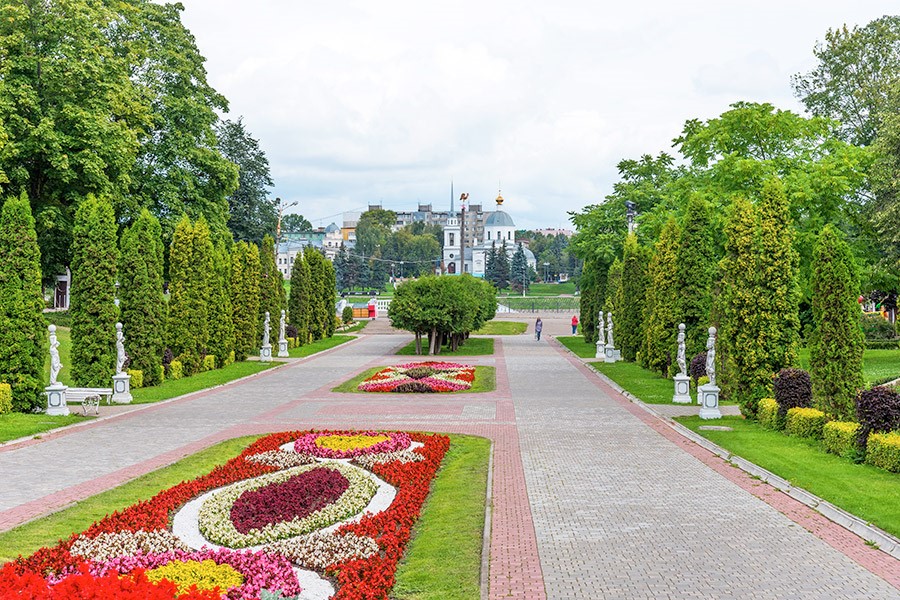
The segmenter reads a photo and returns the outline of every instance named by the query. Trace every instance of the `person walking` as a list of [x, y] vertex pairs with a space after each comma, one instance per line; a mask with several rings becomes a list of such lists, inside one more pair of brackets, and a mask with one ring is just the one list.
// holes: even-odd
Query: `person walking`
[[538, 317], [535, 324], [535, 340], [540, 341], [541, 334], [542, 328], [542, 320]]
[[572, 319], [571, 320], [572, 331], [572, 335], [575, 335], [577, 332], [577, 328], [579, 321], [577, 315], [573, 315]]

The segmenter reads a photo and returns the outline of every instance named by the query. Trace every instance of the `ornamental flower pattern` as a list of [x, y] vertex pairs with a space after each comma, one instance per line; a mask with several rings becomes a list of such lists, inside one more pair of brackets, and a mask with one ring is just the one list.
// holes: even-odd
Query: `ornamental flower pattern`
[[363, 432], [338, 431], [334, 432], [314, 432], [302, 436], [294, 443], [294, 449], [298, 454], [321, 458], [338, 459], [347, 459], [369, 454], [388, 453], [409, 448], [411, 441], [409, 434], [402, 432], [383, 432], [369, 431]]
[[431, 361], [402, 364], [382, 369], [359, 384], [358, 390], [366, 392], [399, 393], [435, 393], [463, 391], [470, 389], [475, 377], [475, 367], [455, 363]]
[[[393, 439], [397, 432], [324, 432], [294, 431], [268, 435], [254, 442], [240, 455], [195, 480], [180, 483], [150, 498], [100, 519], [83, 532], [50, 547], [42, 548], [27, 558], [21, 557], [0, 567], [0, 597], [82, 598], [104, 597], [154, 599], [171, 598], [213, 600], [217, 598], [259, 598], [263, 590], [289, 596], [300, 592], [289, 563], [316, 570], [330, 577], [336, 588], [334, 600], [359, 600], [389, 597], [396, 569], [450, 442], [446, 436], [417, 433], [404, 434], [414, 443], [390, 452], [363, 453], [352, 460], [395, 488], [396, 496], [386, 509], [326, 531], [320, 531], [267, 544], [262, 552], [243, 550], [186, 550], [171, 533], [170, 518], [186, 503], [206, 493], [239, 482], [298, 468], [282, 448], [311, 433], [350, 437], [375, 433]], [[227, 564], [244, 577], [243, 585], [224, 591], [199, 590], [182, 594], [170, 580], [151, 582], [144, 573], [175, 560]], [[344, 463], [324, 462], [330, 468]]]

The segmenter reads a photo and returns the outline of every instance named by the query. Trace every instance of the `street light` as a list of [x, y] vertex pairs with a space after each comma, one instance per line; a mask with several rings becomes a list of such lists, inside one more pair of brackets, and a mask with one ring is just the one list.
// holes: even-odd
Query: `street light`
[[544, 283], [548, 283], [549, 262], [545, 262], [543, 263], [544, 269]]
[[628, 234], [634, 233], [635, 227], [635, 218], [637, 214], [637, 206], [635, 202], [629, 201], [625, 201], [626, 209], [626, 214], [628, 230]]
[[281, 224], [283, 212], [286, 209], [297, 205], [299, 201], [293, 201], [283, 205], [280, 197], [276, 197], [275, 201], [277, 208], [276, 240], [275, 249], [276, 261], [281, 240]]

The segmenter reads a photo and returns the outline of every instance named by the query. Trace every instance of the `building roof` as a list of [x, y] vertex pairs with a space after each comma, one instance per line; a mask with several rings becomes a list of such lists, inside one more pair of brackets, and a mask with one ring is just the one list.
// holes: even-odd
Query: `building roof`
[[325, 232], [327, 233], [331, 233], [335, 232], [340, 231], [340, 229], [336, 224], [332, 222], [325, 228]]
[[484, 226], [487, 227], [516, 227], [511, 217], [506, 212], [498, 210], [490, 214], [485, 221]]

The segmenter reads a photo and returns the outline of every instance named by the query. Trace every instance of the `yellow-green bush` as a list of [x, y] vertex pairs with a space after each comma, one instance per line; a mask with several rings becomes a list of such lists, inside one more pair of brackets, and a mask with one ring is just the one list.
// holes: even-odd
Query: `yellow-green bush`
[[830, 421], [825, 424], [823, 428], [823, 445], [828, 452], [847, 458], [851, 458], [856, 455], [857, 450], [856, 439], [859, 427], [858, 423], [846, 421]]
[[130, 387], [134, 389], [143, 387], [143, 370], [135, 369], [128, 369], [126, 374], [130, 375]]
[[224, 367], [235, 362], [235, 351], [230, 351], [228, 355], [223, 362], [222, 366]]
[[776, 424], [778, 413], [778, 402], [773, 398], [765, 398], [760, 400], [757, 409], [757, 417], [760, 425], [768, 429], [777, 429]]
[[891, 472], [900, 473], [900, 432], [891, 432], [889, 433], [873, 433], [869, 435], [867, 444], [866, 459], [867, 463]]
[[182, 378], [183, 374], [183, 367], [182, 363], [178, 360], [173, 360], [169, 366], [168, 379], [172, 380], [176, 380]]
[[214, 370], [216, 367], [216, 355], [209, 354], [204, 357], [202, 364], [201, 371], [207, 371]]
[[287, 338], [288, 344], [288, 348], [291, 349], [295, 348], [298, 346], [297, 341], [297, 339], [292, 337], [288, 337], [290, 338]]
[[158, 380], [160, 383], [164, 382], [166, 378], [165, 371], [165, 367], [161, 365], [158, 366], [159, 372], [158, 370], [159, 375]]
[[0, 383], [0, 414], [5, 414], [12, 411], [12, 395], [11, 386], [6, 383]]
[[818, 439], [822, 438], [823, 427], [827, 421], [825, 413], [817, 409], [811, 408], [792, 408], [787, 413], [785, 428], [788, 434], [797, 437], [809, 437]]

